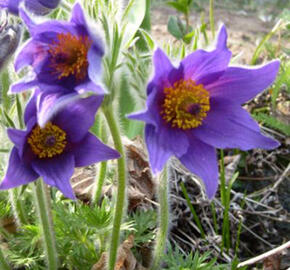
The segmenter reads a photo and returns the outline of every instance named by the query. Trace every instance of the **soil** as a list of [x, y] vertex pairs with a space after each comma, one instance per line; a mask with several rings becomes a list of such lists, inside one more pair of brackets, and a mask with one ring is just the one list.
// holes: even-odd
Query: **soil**
[[[275, 24], [273, 21], [262, 21], [257, 13], [240, 10], [226, 10], [223, 8], [215, 8], [214, 12], [215, 20], [217, 26], [224, 22], [228, 32], [228, 46], [233, 53], [233, 57], [240, 55], [238, 59], [238, 64], [249, 64], [255, 50], [259, 41], [272, 29]], [[164, 5], [152, 6], [152, 35], [159, 46], [169, 42], [179, 42], [167, 32], [167, 23], [170, 15], [179, 15], [171, 8]], [[196, 26], [200, 25], [200, 12], [193, 11], [190, 19], [190, 23], [192, 26]], [[208, 22], [208, 10], [205, 10], [205, 22]]]

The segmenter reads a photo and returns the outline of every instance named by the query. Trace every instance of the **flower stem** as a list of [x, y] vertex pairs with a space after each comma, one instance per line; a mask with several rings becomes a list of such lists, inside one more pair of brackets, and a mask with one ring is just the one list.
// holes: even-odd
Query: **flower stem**
[[100, 199], [102, 193], [102, 189], [104, 182], [107, 170], [107, 161], [104, 161], [100, 163], [98, 174], [96, 185], [96, 191], [95, 191], [93, 199], [94, 203], [98, 203], [98, 202]]
[[214, 14], [214, 0], [210, 0], [210, 4], [209, 13], [210, 26], [212, 34], [213, 40], [215, 37], [215, 29]]
[[126, 181], [126, 164], [124, 151], [121, 139], [120, 131], [115, 117], [114, 115], [112, 105], [107, 105], [109, 106], [103, 107], [103, 112], [107, 121], [110, 131], [112, 135], [115, 147], [119, 152], [121, 156], [118, 160], [118, 178], [117, 197], [116, 204], [114, 212], [113, 227], [110, 245], [109, 258], [108, 266], [108, 270], [113, 270], [115, 265], [117, 255], [117, 251], [119, 243], [120, 230], [123, 214], [125, 201]]
[[43, 235], [44, 245], [46, 255], [48, 270], [57, 270], [58, 262], [56, 248], [55, 237], [53, 227], [51, 208], [47, 188], [42, 180], [38, 180], [37, 182], [33, 184], [33, 189], [35, 198], [36, 206]]
[[159, 183], [158, 187], [159, 209], [159, 228], [157, 233], [156, 242], [155, 248], [153, 256], [153, 262], [151, 268], [151, 270], [159, 270], [160, 268], [160, 264], [165, 250], [168, 231], [169, 223], [169, 207], [168, 194], [167, 171], [167, 167], [166, 165], [160, 175]]
[[11, 269], [6, 261], [6, 260], [5, 256], [4, 256], [2, 251], [0, 247], [0, 269], [5, 270], [9, 270]]
[[19, 227], [21, 227], [23, 225], [28, 223], [27, 217], [26, 217], [24, 209], [23, 203], [18, 197], [18, 188], [14, 188], [14, 189], [9, 190], [9, 198], [12, 208], [14, 217], [18, 226]]
[[[93, 199], [94, 203], [97, 203], [100, 199], [102, 193], [102, 189], [104, 182], [107, 170], [107, 161], [104, 161], [100, 163], [98, 172], [96, 184], [93, 196]], [[98, 134], [101, 139], [103, 143], [107, 143], [107, 135], [105, 123], [101, 120], [104, 120], [101, 118], [99, 122], [100, 127], [99, 134]]]

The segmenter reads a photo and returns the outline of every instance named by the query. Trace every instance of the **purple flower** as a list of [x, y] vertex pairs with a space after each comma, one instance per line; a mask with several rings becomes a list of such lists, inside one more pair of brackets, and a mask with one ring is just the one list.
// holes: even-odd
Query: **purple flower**
[[271, 149], [280, 146], [278, 142], [266, 136], [262, 135], [258, 125], [241, 105], [252, 98], [273, 83], [279, 68], [279, 61], [273, 61], [261, 67], [247, 68], [228, 66], [232, 54], [226, 47], [227, 35], [226, 30], [223, 25], [219, 32], [215, 49], [211, 51], [197, 50], [182, 60], [178, 68], [174, 67], [162, 50], [157, 49], [154, 55], [155, 74], [147, 89], [147, 110], [128, 116], [132, 119], [140, 120], [145, 122], [145, 138], [149, 154], [149, 159], [154, 174], [160, 171], [170, 156], [174, 155], [192, 172], [203, 180], [208, 197], [212, 198], [216, 191], [218, 183], [218, 167], [215, 148], [238, 148], [245, 150], [257, 148]]
[[0, 8], [7, 8], [9, 12], [15, 15], [19, 15], [19, 6], [21, 2], [24, 2], [24, 5], [28, 10], [37, 15], [45, 15], [49, 13], [59, 5], [60, 1], [61, 0], [49, 0], [51, 1], [43, 0], [0, 0]]
[[46, 90], [45, 85], [56, 85], [82, 93], [87, 91], [94, 92], [98, 94], [104, 94], [104, 90], [99, 86], [101, 71], [101, 62], [104, 51], [103, 45], [101, 40], [92, 30], [87, 23], [81, 6], [78, 3], [74, 5], [71, 18], [69, 22], [64, 21], [50, 20], [37, 24], [20, 8], [20, 15], [27, 26], [30, 33], [31, 37], [24, 45], [17, 56], [15, 63], [15, 68], [18, 71], [25, 66], [31, 65], [33, 69], [33, 76], [27, 77], [23, 80], [13, 85], [11, 89], [14, 93], [20, 92], [35, 86], [39, 86], [42, 90]]
[[95, 118], [95, 114], [104, 97], [94, 95], [87, 98], [81, 98], [75, 93], [75, 99], [63, 100], [61, 105], [57, 106], [53, 106], [54, 112], [43, 121], [43, 129], [37, 123], [36, 116], [37, 108], [40, 99], [45, 99], [40, 103], [44, 106], [48, 106], [56, 101], [59, 102], [59, 97], [53, 94], [44, 96], [38, 91], [36, 91], [27, 106], [25, 111], [24, 118], [27, 130], [8, 129], [8, 135], [10, 139], [14, 144], [10, 157], [7, 172], [0, 186], [0, 189], [7, 189], [30, 183], [40, 177], [49, 185], [57, 187], [65, 196], [74, 199], [75, 195], [70, 184], [70, 179], [73, 174], [75, 167], [81, 167], [105, 160], [119, 158], [119, 153], [105, 145], [87, 130], [93, 125]]

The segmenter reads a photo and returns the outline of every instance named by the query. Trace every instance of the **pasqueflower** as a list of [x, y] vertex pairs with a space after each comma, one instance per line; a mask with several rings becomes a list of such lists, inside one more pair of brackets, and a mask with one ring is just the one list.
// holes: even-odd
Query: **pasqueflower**
[[49, 13], [54, 9], [57, 7], [60, 2], [60, 0], [9, 0], [0, 0], [0, 8], [7, 8], [9, 12], [13, 14], [18, 15], [19, 11], [19, 5], [23, 2], [24, 2], [24, 6], [31, 12], [37, 15], [45, 15]]
[[68, 89], [72, 89], [72, 91], [83, 92], [89, 91], [104, 94], [103, 90], [99, 85], [101, 70], [101, 62], [104, 51], [102, 41], [89, 25], [86, 20], [82, 9], [79, 3], [74, 5], [71, 18], [69, 22], [64, 21], [50, 20], [37, 24], [20, 8], [20, 15], [27, 26], [31, 36], [18, 54], [15, 63], [15, 67], [17, 71], [26, 66], [32, 66], [33, 70], [33, 75], [25, 78], [11, 87], [12, 92], [19, 92], [35, 86], [41, 86], [40, 88], [45, 91], [44, 85], [58, 85]]
[[203, 180], [208, 197], [213, 197], [216, 191], [218, 183], [218, 167], [215, 148], [238, 148], [245, 150], [256, 148], [272, 149], [280, 145], [277, 141], [262, 134], [258, 125], [241, 105], [249, 100], [273, 83], [279, 68], [279, 61], [274, 61], [262, 66], [252, 68], [229, 66], [231, 54], [226, 45], [227, 35], [224, 25], [219, 32], [215, 49], [211, 51], [197, 50], [181, 61], [179, 67], [174, 67], [161, 49], [157, 49], [153, 57], [155, 72], [154, 76], [147, 88], [147, 110], [128, 116], [133, 119], [145, 121], [145, 136], [151, 167], [154, 173], [160, 172], [170, 156], [174, 155], [192, 172]]
[[[70, 183], [70, 179], [73, 174], [75, 167], [81, 167], [105, 160], [119, 158], [119, 153], [104, 144], [87, 130], [93, 125], [96, 112], [102, 101], [103, 97], [95, 95], [85, 98], [81, 98], [76, 94], [75, 100], [71, 99], [70, 102], [63, 100], [63, 105], [53, 106], [54, 110], [50, 118], [46, 117], [43, 128], [39, 126], [36, 119], [38, 102], [42, 97], [42, 93], [37, 90], [26, 107], [24, 118], [26, 126], [26, 130], [8, 129], [8, 135], [14, 146], [11, 152], [7, 171], [3, 181], [0, 186], [0, 189], [7, 189], [30, 183], [40, 177], [49, 185], [57, 187], [66, 197], [74, 199], [75, 197]], [[58, 96], [53, 94], [44, 96], [44, 100], [41, 102], [42, 106], [46, 106], [60, 100]]]

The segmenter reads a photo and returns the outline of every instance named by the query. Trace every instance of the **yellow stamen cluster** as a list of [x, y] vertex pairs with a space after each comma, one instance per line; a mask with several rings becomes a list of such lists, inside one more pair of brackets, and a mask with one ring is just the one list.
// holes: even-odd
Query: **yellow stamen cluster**
[[164, 89], [165, 98], [162, 105], [162, 109], [161, 114], [163, 118], [166, 122], [170, 123], [172, 127], [176, 127], [184, 130], [191, 129], [197, 127], [201, 125], [202, 121], [207, 115], [210, 108], [209, 95], [208, 91], [203, 88], [203, 85], [198, 85], [192, 80], [180, 80], [174, 83], [173, 87], [165, 88]]
[[37, 125], [31, 132], [29, 136], [27, 141], [31, 148], [34, 154], [41, 158], [50, 158], [60, 154], [64, 151], [67, 143], [66, 138], [66, 133], [61, 129], [57, 126], [52, 124], [51, 122], [48, 122], [43, 129]]
[[54, 71], [55, 74], [58, 74], [58, 79], [72, 75], [74, 75], [77, 80], [83, 80], [87, 75], [88, 62], [87, 58], [87, 54], [92, 42], [91, 42], [87, 36], [76, 36], [69, 33], [62, 33], [57, 35], [57, 41], [50, 45], [49, 52], [51, 56], [51, 67]]

